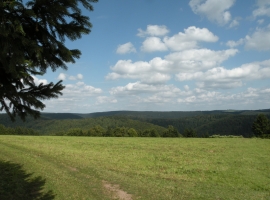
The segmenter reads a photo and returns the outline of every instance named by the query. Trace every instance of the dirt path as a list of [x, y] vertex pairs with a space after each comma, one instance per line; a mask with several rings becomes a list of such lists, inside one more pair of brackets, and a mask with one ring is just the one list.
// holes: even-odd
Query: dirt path
[[111, 184], [106, 181], [103, 181], [103, 185], [106, 190], [111, 194], [113, 199], [126, 200], [132, 200], [132, 195], [122, 190], [121, 190], [119, 185], [115, 185]]

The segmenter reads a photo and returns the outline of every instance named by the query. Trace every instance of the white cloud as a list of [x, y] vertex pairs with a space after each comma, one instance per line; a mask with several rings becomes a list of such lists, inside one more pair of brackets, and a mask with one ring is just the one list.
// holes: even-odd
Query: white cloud
[[270, 60], [265, 60], [267, 61], [249, 63], [233, 69], [226, 69], [222, 67], [213, 68], [205, 72], [187, 73], [180, 73], [176, 75], [176, 76], [179, 81], [196, 80], [199, 88], [219, 88], [223, 89], [239, 87], [243, 86], [243, 81], [247, 81], [254, 80], [270, 78]]
[[187, 85], [185, 85], [184, 88], [187, 92], [189, 90], [189, 86]]
[[130, 79], [139, 79], [144, 83], [159, 84], [164, 83], [169, 80], [170, 80], [170, 74], [159, 72], [163, 70], [159, 67], [164, 67], [169, 64], [168, 63], [160, 58], [155, 58], [150, 61], [151, 62], [147, 62], [139, 61], [134, 63], [133, 64], [131, 60], [121, 60], [117, 62], [115, 66], [111, 67], [111, 69], [115, 72], [109, 73], [106, 77], [106, 79], [113, 80], [121, 78]]
[[243, 86], [243, 82], [238, 80], [235, 80], [230, 82], [226, 81], [220, 81], [216, 82], [210, 81], [198, 82], [197, 85], [199, 88], [216, 89], [229, 89], [234, 88], [241, 87]]
[[184, 34], [183, 32], [179, 32], [179, 33], [171, 37], [166, 37], [164, 38], [164, 42], [168, 48], [169, 47], [171, 50], [175, 51], [179, 51], [187, 49], [197, 48], [198, 46], [198, 42], [214, 42], [218, 41], [218, 37], [208, 30], [209, 29], [203, 28], [198, 28], [194, 26], [192, 26], [185, 29], [184, 30]]
[[254, 50], [265, 51], [270, 50], [270, 23], [267, 27], [261, 28], [257, 28], [253, 34], [252, 35], [248, 35], [244, 38], [242, 38], [237, 41], [230, 40], [225, 44], [231, 48], [233, 48], [244, 44], [246, 49], [250, 49]]
[[62, 73], [60, 73], [57, 79], [60, 80], [65, 80], [66, 78], [66, 74]]
[[102, 96], [98, 96], [96, 99], [96, 105], [109, 103], [109, 104], [113, 103], [117, 103], [118, 102], [117, 99], [113, 98], [114, 97]]
[[75, 76], [71, 76], [65, 75], [67, 77], [68, 76], [68, 79], [71, 80], [75, 81], [78, 80], [82, 80], [83, 79], [83, 75], [82, 74], [78, 74]]
[[153, 73], [153, 74], [149, 76], [149, 75], [144, 76], [141, 80], [142, 80], [142, 83], [155, 84], [161, 84], [165, 83], [172, 78], [169, 76], [171, 75], [159, 73]]
[[[176, 105], [179, 110], [193, 110], [222, 109], [226, 109], [230, 108], [235, 109], [260, 108], [261, 105], [267, 106], [270, 102], [269, 96], [270, 94], [270, 88], [263, 88], [259, 89], [253, 88], [249, 88], [245, 91], [233, 93], [234, 92], [229, 91], [225, 93], [211, 90], [210, 92], [207, 88], [199, 88], [191, 89], [185, 86], [186, 90], [182, 90], [172, 85], [154, 85], [144, 84], [140, 82], [136, 82], [134, 83], [130, 83], [124, 86], [120, 86], [112, 88], [110, 92], [112, 96], [116, 98], [121, 100], [121, 106], [119, 108], [123, 109], [123, 105], [122, 102], [129, 101], [128, 108], [144, 108], [148, 110], [154, 107], [157, 110], [167, 110], [174, 109]], [[260, 102], [262, 104], [257, 106], [256, 102]]]
[[72, 76], [62, 73], [59, 74], [57, 79], [60, 80], [66, 80], [66, 79], [74, 81], [82, 80], [83, 79], [83, 75], [81, 74], [77, 74], [76, 76]]
[[257, 8], [253, 11], [252, 15], [253, 13], [253, 17], [266, 16], [270, 17], [270, 4], [269, 0], [257, 0]]
[[112, 72], [107, 75], [105, 79], [114, 80], [122, 78], [127, 79], [139, 79], [142, 83], [155, 84], [161, 84], [166, 82], [171, 79], [170, 73], [171, 74], [182, 72], [188, 72], [193, 73], [199, 70], [199, 71], [213, 68], [219, 66], [222, 62], [226, 60], [230, 57], [235, 55], [239, 51], [235, 49], [231, 49], [220, 51], [214, 51], [207, 49], [192, 49], [180, 52], [175, 52], [168, 55], [163, 59], [159, 57], [154, 58], [148, 62], [142, 61], [133, 62], [130, 60], [119, 60], [115, 65], [111, 67]]
[[[268, 105], [266, 104], [270, 102], [268, 97], [269, 97], [270, 92], [269, 88], [265, 89], [261, 89], [249, 88], [245, 91], [239, 93], [233, 94], [235, 93], [224, 93], [213, 91], [209, 91], [202, 89], [200, 89], [196, 88], [190, 96], [178, 99], [178, 102], [182, 104], [183, 102], [184, 104], [194, 106], [199, 105], [199, 107], [204, 106], [204, 109], [208, 107], [208, 105], [212, 109], [218, 108], [219, 109], [226, 109], [230, 108], [237, 109], [245, 109], [249, 108], [250, 110], [250, 107], [255, 105], [255, 102], [261, 101], [262, 103]], [[260, 109], [260, 106], [256, 105], [258, 110], [259, 107]]]
[[[227, 91], [226, 93], [217, 91], [215, 91], [213, 87], [210, 91], [206, 88], [196, 88], [192, 89], [187, 86], [184, 86], [185, 90], [182, 90], [173, 85], [151, 85], [139, 82], [131, 83], [124, 86], [113, 87], [110, 91], [111, 96], [99, 96], [100, 93], [95, 93], [90, 95], [82, 93], [79, 95], [71, 91], [68, 96], [67, 90], [65, 94], [57, 99], [53, 99], [44, 103], [47, 105], [45, 112], [69, 112], [84, 113], [105, 111], [112, 110], [162, 110], [166, 111], [173, 110], [203, 110], [226, 109], [230, 108], [233, 109], [260, 109], [269, 106], [270, 101], [269, 97], [270, 93], [270, 87], [260, 88], [249, 88], [240, 92]], [[80, 83], [77, 87], [81, 88], [81, 86], [86, 84]]]
[[77, 74], [77, 78], [78, 80], [82, 80], [83, 79], [83, 75], [81, 74]]
[[264, 23], [264, 19], [259, 19], [258, 21], [257, 19], [257, 23], [261, 25], [262, 24]]
[[[142, 61], [138, 61], [134, 63], [133, 64], [131, 60], [119, 60], [112, 68], [111, 66], [111, 70], [113, 70], [116, 74], [109, 74], [106, 78], [109, 79], [116, 79], [123, 75], [131, 76], [134, 75], [141, 75], [142, 73], [149, 72], [151, 65], [147, 62]], [[120, 76], [115, 75], [117, 74]]]
[[172, 53], [166, 56], [165, 55], [165, 60], [169, 61], [174, 64], [173, 65], [172, 69], [176, 72], [191, 72], [191, 73], [203, 70], [208, 69], [219, 66], [219, 65], [230, 57], [235, 55], [239, 51], [236, 49], [232, 49], [217, 51], [215, 51], [207, 49], [192, 49], [190, 50], [184, 50], [186, 51]]
[[226, 45], [230, 47], [230, 48], [234, 48], [240, 45], [244, 44], [244, 42], [245, 40], [241, 38], [242, 39], [240, 39], [237, 41], [235, 41], [231, 40], [226, 43]]
[[162, 42], [160, 38], [156, 37], [148, 37], [143, 43], [143, 44], [141, 48], [142, 51], [146, 52], [163, 51], [167, 51], [168, 49], [164, 43]]
[[63, 92], [65, 98], [77, 98], [79, 99], [94, 96], [99, 94], [102, 93], [102, 89], [93, 87], [94, 86], [87, 85], [83, 82], [78, 82], [75, 84], [67, 84], [64, 89]]
[[157, 95], [161, 97], [168, 98], [176, 97], [180, 95], [182, 96], [184, 95], [188, 95], [188, 93], [184, 91], [183, 91], [176, 87], [172, 85], [152, 85], [139, 82], [134, 82], [136, 83], [130, 83], [125, 86], [120, 86], [112, 88], [110, 92], [111, 95], [121, 96], [124, 95], [135, 95], [144, 94], [153, 95], [153, 94]]
[[236, 0], [222, 0], [224, 1], [218, 0], [191, 0], [189, 3], [190, 6], [193, 12], [202, 16], [206, 16], [209, 20], [217, 23], [220, 25], [224, 25], [228, 23], [231, 19], [231, 14], [228, 10], [234, 5], [235, 1]]
[[130, 53], [134, 52], [132, 53], [136, 53], [136, 49], [135, 48], [131, 42], [129, 42], [118, 46], [117, 51], [116, 49], [116, 53], [121, 54], [125, 54]]
[[239, 20], [235, 19], [230, 23], [229, 28], [231, 28], [235, 27], [239, 25]]
[[157, 57], [153, 58], [153, 59], [149, 61], [150, 67], [151, 65], [151, 71], [155, 71], [163, 73], [169, 73], [171, 70], [172, 65], [173, 67], [173, 62], [169, 61], [170, 60], [163, 59], [159, 57]]
[[33, 76], [32, 76], [34, 80], [35, 85], [37, 85], [41, 84], [41, 83], [45, 85], [49, 83], [48, 82], [46, 79], [38, 79], [37, 77]]
[[185, 29], [184, 28], [184, 32], [179, 32], [178, 34], [174, 35], [171, 37], [165, 36], [162, 41], [161, 38], [153, 36], [151, 37], [147, 37], [144, 41], [141, 47], [141, 50], [145, 52], [163, 51], [167, 51], [169, 49], [175, 51], [179, 51], [187, 49], [198, 48], [200, 42], [214, 42], [218, 41], [218, 37], [208, 30], [209, 29], [203, 28], [198, 28], [194, 26], [192, 26]]
[[245, 39], [245, 47], [248, 49], [260, 50], [263, 51], [270, 50], [270, 25], [268, 25], [268, 27], [260, 29], [257, 29], [251, 36], [247, 35]]
[[170, 32], [169, 31], [166, 26], [162, 25], [158, 26], [160, 25], [148, 25], [146, 30], [144, 32], [142, 29], [138, 29], [139, 33], [136, 35], [140, 37], [153, 36], [163, 36]]

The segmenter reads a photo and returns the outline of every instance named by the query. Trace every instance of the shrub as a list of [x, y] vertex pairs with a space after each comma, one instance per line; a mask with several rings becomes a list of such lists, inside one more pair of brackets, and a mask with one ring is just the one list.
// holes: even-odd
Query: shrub
[[133, 128], [129, 128], [131, 129], [128, 129], [128, 136], [131, 137], [137, 137], [138, 135], [137, 131]]

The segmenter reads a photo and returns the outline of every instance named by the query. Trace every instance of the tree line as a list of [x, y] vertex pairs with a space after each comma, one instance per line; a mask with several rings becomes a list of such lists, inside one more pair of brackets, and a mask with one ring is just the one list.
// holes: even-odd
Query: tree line
[[181, 135], [176, 128], [170, 125], [169, 125], [167, 129], [164, 131], [160, 133], [155, 129], [154, 128], [142, 130], [136, 130], [135, 128], [121, 127], [109, 127], [105, 129], [99, 125], [97, 125], [87, 130], [83, 130], [79, 128], [74, 128], [67, 131], [61, 131], [49, 134], [51, 135], [58, 136], [84, 136], [105, 137], [197, 137], [196, 131], [192, 129], [186, 129]]
[[0, 124], [0, 135], [38, 135], [40, 134], [36, 131], [32, 129], [23, 127], [17, 127], [13, 128], [9, 127], [5, 127], [5, 126]]

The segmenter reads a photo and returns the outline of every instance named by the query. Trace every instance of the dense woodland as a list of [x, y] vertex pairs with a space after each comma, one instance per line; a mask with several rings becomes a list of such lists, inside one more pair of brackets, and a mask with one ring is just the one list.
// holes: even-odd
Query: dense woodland
[[0, 134], [23, 134], [24, 131], [26, 135], [56, 135], [79, 136], [129, 137], [205, 137], [230, 135], [248, 137], [253, 137], [252, 125], [258, 114], [262, 113], [270, 119], [270, 110], [259, 110], [255, 111], [208, 111], [186, 112], [148, 112], [120, 111], [99, 113], [85, 114], [59, 113], [43, 113], [39, 119], [27, 118], [25, 122], [18, 118], [13, 123], [6, 114], [0, 114]]

